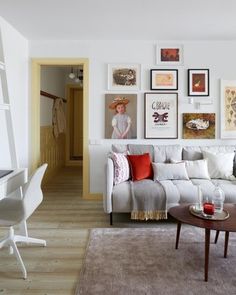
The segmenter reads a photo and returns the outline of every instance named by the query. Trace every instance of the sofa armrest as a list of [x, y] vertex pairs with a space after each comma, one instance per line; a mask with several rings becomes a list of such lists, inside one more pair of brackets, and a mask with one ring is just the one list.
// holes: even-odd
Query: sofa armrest
[[112, 211], [112, 193], [113, 189], [114, 171], [114, 166], [113, 161], [110, 157], [109, 159], [108, 157], [105, 169], [105, 175], [106, 180], [105, 181], [105, 190], [103, 196], [103, 203], [104, 211], [107, 213], [111, 213]]

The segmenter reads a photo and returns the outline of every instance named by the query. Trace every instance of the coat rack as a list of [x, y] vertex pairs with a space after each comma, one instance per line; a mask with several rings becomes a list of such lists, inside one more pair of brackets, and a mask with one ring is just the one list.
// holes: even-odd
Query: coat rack
[[[60, 97], [54, 95], [47, 92], [41, 90], [40, 93], [40, 95], [50, 98], [54, 100], [60, 98]], [[66, 99], [62, 98], [63, 102], [65, 103], [68, 101]]]

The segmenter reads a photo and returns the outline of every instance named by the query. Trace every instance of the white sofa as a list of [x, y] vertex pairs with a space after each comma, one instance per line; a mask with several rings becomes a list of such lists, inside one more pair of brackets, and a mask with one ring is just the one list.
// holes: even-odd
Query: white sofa
[[[166, 145], [164, 146], [127, 144], [129, 145], [112, 145], [112, 151], [118, 153], [127, 152], [130, 154], [138, 154], [149, 153], [152, 161], [158, 163], [168, 163], [173, 159], [177, 161], [186, 160], [192, 161], [204, 158], [202, 152], [207, 151], [217, 153], [235, 153], [236, 146], [191, 146], [183, 147], [179, 145]], [[165, 187], [167, 183], [169, 192], [167, 201], [167, 210], [172, 207], [182, 203], [195, 203], [197, 200], [197, 185], [200, 185], [203, 195], [213, 195], [216, 183], [222, 188], [225, 194], [225, 203], [236, 203], [236, 180], [216, 179], [190, 179], [188, 180], [165, 180]], [[126, 181], [116, 185], [114, 185], [114, 167], [113, 160], [108, 156], [106, 166], [106, 183], [103, 198], [104, 211], [110, 215], [110, 222], [112, 225], [112, 213], [126, 213], [131, 212], [131, 197], [130, 182]], [[234, 176], [236, 176], [236, 159], [234, 158], [233, 167], [234, 165]], [[154, 180], [150, 180], [151, 183]]]

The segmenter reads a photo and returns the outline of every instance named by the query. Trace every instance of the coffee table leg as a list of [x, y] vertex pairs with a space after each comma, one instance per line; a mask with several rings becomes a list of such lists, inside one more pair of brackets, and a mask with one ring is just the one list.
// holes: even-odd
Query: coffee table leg
[[220, 231], [218, 230], [217, 229], [215, 239], [214, 243], [216, 244], [217, 243]]
[[224, 258], [227, 258], [228, 242], [229, 238], [229, 233], [227, 230], [225, 233], [225, 241], [224, 254]]
[[181, 228], [181, 223], [179, 220], [177, 224], [177, 229], [176, 242], [175, 249], [178, 249], [179, 239]]
[[205, 229], [205, 279], [206, 283], [208, 280], [208, 274], [209, 258], [209, 254], [210, 238], [210, 229]]

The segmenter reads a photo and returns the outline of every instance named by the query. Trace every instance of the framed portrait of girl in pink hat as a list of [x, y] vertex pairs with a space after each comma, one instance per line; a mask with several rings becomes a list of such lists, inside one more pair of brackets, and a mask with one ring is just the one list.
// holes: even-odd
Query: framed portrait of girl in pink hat
[[137, 139], [137, 94], [106, 94], [105, 97], [105, 138], [110, 139]]

